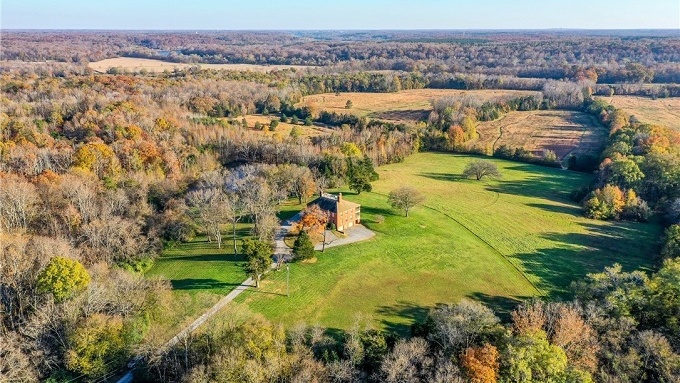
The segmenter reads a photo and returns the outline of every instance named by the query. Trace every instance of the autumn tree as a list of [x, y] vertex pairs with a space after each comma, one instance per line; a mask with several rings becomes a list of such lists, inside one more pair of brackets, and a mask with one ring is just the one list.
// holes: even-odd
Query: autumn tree
[[518, 336], [509, 343], [504, 353], [504, 364], [503, 375], [506, 380], [516, 382], [563, 382], [567, 381], [576, 382], [579, 380], [567, 380], [567, 369], [568, 363], [566, 355], [562, 349], [549, 343], [545, 332], [540, 331], [536, 333]]
[[86, 170], [91, 171], [100, 178], [117, 175], [120, 171], [120, 165], [118, 159], [112, 149], [107, 145], [101, 142], [97, 143], [88, 143], [81, 146], [77, 149], [74, 158], [74, 165]]
[[87, 318], [72, 331], [68, 338], [68, 347], [66, 351], [66, 367], [72, 371], [93, 378], [99, 377], [115, 369], [125, 361], [127, 354], [122, 317], [113, 317], [102, 314], [95, 314]]
[[460, 357], [461, 364], [467, 375], [471, 383], [497, 383], [499, 368], [500, 367], [499, 360], [500, 355], [496, 347], [486, 342], [482, 347], [471, 347], [466, 349]]
[[37, 285], [40, 292], [52, 294], [56, 302], [61, 302], [79, 292], [85, 289], [90, 282], [90, 276], [87, 271], [81, 263], [75, 260], [63, 257], [54, 257], [38, 276]]
[[617, 186], [607, 184], [602, 189], [597, 189], [591, 193], [584, 203], [585, 215], [590, 218], [607, 220], [610, 219], [618, 219], [625, 205], [624, 194]]
[[341, 145], [340, 150], [345, 156], [350, 157], [360, 157], [362, 153], [358, 146], [354, 143], [350, 142], [346, 142]]
[[418, 190], [410, 186], [404, 186], [394, 190], [389, 193], [388, 200], [392, 207], [398, 209], [403, 209], [405, 212], [405, 216], [408, 217], [410, 209], [419, 204], [423, 202], [425, 198]]
[[460, 148], [466, 140], [466, 136], [465, 132], [460, 125], [451, 125], [447, 132], [448, 142], [450, 148], [455, 149]]
[[242, 243], [242, 251], [246, 258], [246, 263], [243, 265], [245, 270], [256, 283], [256, 287], [259, 287], [262, 274], [271, 267], [272, 248], [270, 244], [259, 240], [245, 239]]
[[493, 163], [488, 161], [480, 160], [475, 160], [468, 163], [465, 168], [463, 172], [463, 176], [467, 178], [474, 177], [479, 181], [485, 177], [494, 178], [498, 178], [502, 176], [497, 166]]
[[295, 225], [296, 229], [301, 232], [304, 231], [318, 233], [325, 229], [326, 225], [328, 224], [329, 218], [327, 212], [321, 209], [318, 204], [312, 204], [304, 209], [301, 213], [301, 217]]

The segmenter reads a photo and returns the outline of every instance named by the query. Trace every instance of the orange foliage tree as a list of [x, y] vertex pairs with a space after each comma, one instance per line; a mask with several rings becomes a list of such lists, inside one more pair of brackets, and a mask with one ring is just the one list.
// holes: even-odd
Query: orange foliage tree
[[499, 367], [499, 353], [496, 347], [486, 342], [482, 347], [472, 347], [468, 348], [462, 353], [460, 358], [462, 367], [463, 367], [471, 383], [493, 383], [497, 382]]
[[297, 222], [296, 227], [299, 231], [308, 231], [320, 233], [325, 229], [327, 223], [329, 218], [326, 212], [321, 209], [318, 204], [316, 204], [309, 206], [303, 210], [301, 219]]

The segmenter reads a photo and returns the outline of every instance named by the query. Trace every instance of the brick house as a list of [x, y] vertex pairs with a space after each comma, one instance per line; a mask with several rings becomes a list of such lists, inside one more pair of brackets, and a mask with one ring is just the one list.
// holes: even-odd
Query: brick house
[[360, 205], [343, 199], [342, 193], [340, 193], [336, 196], [331, 194], [322, 192], [318, 198], [308, 204], [307, 207], [315, 204], [328, 214], [329, 219], [329, 223], [333, 223], [338, 231], [342, 232], [350, 228], [356, 224], [360, 224]]

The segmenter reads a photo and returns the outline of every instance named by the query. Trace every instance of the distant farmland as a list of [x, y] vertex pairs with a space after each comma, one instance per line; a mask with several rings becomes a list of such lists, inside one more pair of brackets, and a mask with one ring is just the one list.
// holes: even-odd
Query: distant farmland
[[557, 110], [542, 110], [527, 112], [511, 112], [497, 120], [480, 123], [477, 128], [479, 139], [471, 143], [471, 145], [493, 150], [503, 145], [513, 148], [520, 147], [539, 155], [546, 150], [553, 150], [561, 160], [571, 153], [596, 153], [603, 146], [607, 136], [607, 130], [591, 116], [581, 112]]
[[120, 68], [132, 72], [139, 71], [143, 69], [150, 72], [162, 72], [166, 70], [171, 71], [175, 69], [185, 69], [190, 67], [199, 66], [203, 69], [230, 70], [264, 72], [292, 68], [300, 69], [309, 68], [304, 66], [286, 65], [265, 65], [243, 64], [206, 64], [178, 63], [159, 60], [139, 58], [119, 57], [90, 63], [89, 67], [98, 72], [105, 72], [111, 68]]
[[[374, 118], [397, 121], [416, 121], [426, 119], [432, 109], [431, 101], [446, 97], [470, 97], [483, 102], [500, 98], [513, 97], [533, 94], [537, 92], [506, 90], [473, 90], [469, 91], [446, 89], [416, 89], [402, 91], [395, 93], [341, 93], [337, 95], [332, 93], [305, 96], [300, 104], [309, 106], [318, 111], [324, 110], [339, 113], [349, 113], [360, 117], [364, 116]], [[344, 108], [348, 100], [352, 102], [352, 107], [348, 109]]]
[[655, 100], [650, 98], [631, 96], [616, 96], [609, 98], [602, 98], [614, 106], [638, 118], [643, 123], [655, 124], [665, 126], [676, 130], [680, 130], [680, 98], [660, 98]]
[[[254, 130], [254, 125], [258, 122], [264, 125], [266, 129], [261, 131], [263, 135], [273, 135], [277, 134], [282, 137], [286, 137], [290, 135], [291, 130], [293, 129], [294, 125], [290, 123], [279, 123], [274, 132], [270, 132], [268, 128], [272, 121], [273, 120], [279, 120], [279, 116], [266, 116], [258, 114], [259, 115], [248, 115], [241, 118], [245, 118], [248, 125], [249, 130]], [[324, 134], [329, 134], [333, 132], [332, 129], [316, 126], [311, 126], [297, 125], [300, 131], [300, 137], [312, 137]], [[235, 121], [239, 121], [238, 117]]]

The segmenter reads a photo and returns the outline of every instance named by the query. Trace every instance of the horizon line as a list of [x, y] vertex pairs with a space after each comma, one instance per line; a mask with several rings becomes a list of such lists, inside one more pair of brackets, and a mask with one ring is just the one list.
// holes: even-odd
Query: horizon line
[[356, 31], [368, 32], [373, 31], [430, 31], [434, 32], [439, 31], [463, 32], [467, 31], [471, 32], [516, 31], [659, 31], [678, 32], [680, 35], [680, 27], [676, 28], [655, 28], [651, 27], [639, 28], [580, 28], [576, 27], [534, 28], [419, 28], [397, 29], [388, 28], [384, 29], [358, 28], [316, 29], [312, 28], [290, 29], [208, 29], [202, 28], [190, 29], [186, 28], [174, 29], [165, 29], [161, 28], [153, 29], [84, 28], [4, 28], [0, 27], [0, 31], [109, 31], [132, 32], [185, 32], [189, 31], [222, 32], [333, 32]]

